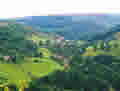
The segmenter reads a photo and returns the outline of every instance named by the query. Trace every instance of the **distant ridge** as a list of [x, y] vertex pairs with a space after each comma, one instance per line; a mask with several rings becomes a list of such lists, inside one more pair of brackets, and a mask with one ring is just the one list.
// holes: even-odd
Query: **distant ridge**
[[65, 39], [72, 40], [87, 40], [92, 39], [97, 33], [98, 35], [103, 33], [103, 34], [109, 31], [111, 31], [110, 28], [111, 28], [115, 25], [120, 24], [120, 15], [108, 14], [84, 14], [78, 15], [80, 14], [76, 15], [77, 14], [69, 15], [71, 14], [66, 15], [60, 14], [61, 15], [41, 16], [30, 16], [22, 18], [15, 20], [18, 22], [20, 22], [30, 25], [30, 26], [40, 28], [40, 32], [49, 32], [53, 33], [52, 32], [60, 35], [65, 37]]

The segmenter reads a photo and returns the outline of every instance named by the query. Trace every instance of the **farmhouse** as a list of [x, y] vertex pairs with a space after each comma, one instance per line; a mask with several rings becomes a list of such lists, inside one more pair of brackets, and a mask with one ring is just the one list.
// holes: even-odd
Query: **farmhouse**
[[5, 27], [9, 25], [9, 23], [7, 22], [0, 22], [0, 27]]

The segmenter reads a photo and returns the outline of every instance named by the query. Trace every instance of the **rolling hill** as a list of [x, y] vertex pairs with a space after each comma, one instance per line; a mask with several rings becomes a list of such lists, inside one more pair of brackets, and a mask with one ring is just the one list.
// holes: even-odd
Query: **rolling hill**
[[[16, 61], [19, 63], [14, 63], [12, 62], [10, 63], [4, 59], [0, 59], [0, 87], [3, 86], [3, 87], [7, 85], [14, 85], [20, 88], [23, 85], [24, 81], [27, 86], [32, 80], [34, 78], [40, 78], [49, 74], [57, 70], [63, 69], [63, 67], [56, 62], [54, 61], [56, 60], [51, 59], [50, 56], [53, 55], [48, 48], [37, 48], [37, 44], [40, 40], [44, 41], [52, 38], [51, 36], [48, 36], [48, 34], [37, 32], [34, 31], [34, 28], [20, 24], [19, 24], [14, 21], [0, 21], [0, 56], [1, 58], [4, 56], [17, 56]], [[34, 54], [39, 51], [42, 52], [44, 56], [42, 58], [38, 57], [34, 57]], [[19, 58], [20, 55], [23, 58]], [[37, 61], [37, 62], [34, 61], [38, 60]], [[22, 60], [22, 64], [21, 62]]]
[[82, 14], [84, 15], [73, 16], [75, 15], [65, 16], [61, 15], [57, 16], [58, 15], [54, 16], [30, 16], [18, 19], [17, 21], [20, 23], [23, 23], [34, 27], [40, 29], [41, 32], [49, 32], [58, 34], [65, 37], [65, 39], [70, 40], [88, 40], [93, 38], [91, 37], [94, 37], [97, 33], [97, 35], [105, 33], [109, 31], [111, 27], [114, 27], [112, 26], [120, 23], [120, 20], [119, 15], [114, 15], [105, 14], [87, 15]]
[[[32, 54], [28, 54], [31, 53], [35, 51], [34, 45], [31, 40], [27, 40], [27, 36], [31, 36], [29, 35], [31, 34], [27, 33], [27, 29], [26, 31], [23, 26], [14, 22], [0, 22], [0, 45], [1, 43], [0, 48], [0, 55], [5, 55], [3, 56], [8, 55], [16, 55], [18, 54], [19, 55], [26, 55], [26, 54], [30, 55]], [[16, 54], [16, 51], [18, 53]]]
[[33, 28], [30, 26], [28, 26], [16, 23], [15, 21], [1, 21], [0, 24], [0, 45], [1, 43], [0, 48], [0, 55], [4, 55], [2, 56], [9, 55], [17, 55], [26, 56], [24, 55], [28, 56], [32, 56], [37, 50], [36, 47], [37, 49], [36, 43], [33, 41], [37, 41], [37, 39], [39, 43], [39, 40], [43, 40], [52, 39], [52, 36], [47, 36], [49, 35], [44, 33], [38, 32]]

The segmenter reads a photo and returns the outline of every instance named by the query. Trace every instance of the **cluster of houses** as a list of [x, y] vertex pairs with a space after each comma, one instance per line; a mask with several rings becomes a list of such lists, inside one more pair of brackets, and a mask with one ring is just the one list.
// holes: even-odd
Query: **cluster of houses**
[[9, 23], [7, 22], [0, 22], [0, 27], [5, 27], [9, 25]]
[[64, 64], [64, 68], [67, 69], [69, 67], [71, 59], [70, 61], [70, 58], [63, 55], [57, 54], [56, 53], [53, 57], [58, 60], [60, 60], [60, 62]]
[[1, 56], [1, 58], [7, 62], [11, 62], [15, 63], [16, 61], [16, 56]]

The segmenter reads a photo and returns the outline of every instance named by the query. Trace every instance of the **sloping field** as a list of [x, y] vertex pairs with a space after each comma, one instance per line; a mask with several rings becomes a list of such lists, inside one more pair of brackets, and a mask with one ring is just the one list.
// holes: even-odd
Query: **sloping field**
[[24, 81], [27, 83], [31, 80], [31, 77], [41, 77], [47, 75], [52, 72], [58, 69], [59, 69], [63, 68], [58, 64], [53, 61], [49, 61], [51, 60], [39, 63], [30, 63], [30, 62], [22, 64], [0, 64], [0, 72], [6, 74], [4, 78], [7, 78], [8, 80], [7, 84], [14, 84], [18, 86], [19, 86], [23, 83], [21, 82]]

